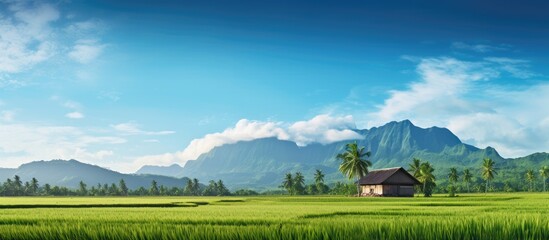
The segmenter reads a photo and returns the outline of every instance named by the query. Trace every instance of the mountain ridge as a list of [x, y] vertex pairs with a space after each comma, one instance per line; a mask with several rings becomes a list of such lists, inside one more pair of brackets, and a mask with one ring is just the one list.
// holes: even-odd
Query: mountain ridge
[[145, 174], [125, 174], [98, 166], [77, 161], [73, 159], [69, 160], [63, 160], [57, 159], [48, 161], [42, 160], [21, 164], [18, 168], [6, 168], [0, 169], [0, 177], [3, 179], [11, 178], [16, 175], [20, 177], [22, 181], [29, 181], [33, 178], [37, 179], [41, 185], [48, 183], [53, 186], [62, 186], [70, 188], [77, 188], [81, 180], [89, 186], [94, 186], [98, 184], [109, 184], [113, 183], [117, 184], [123, 178], [128, 188], [135, 189], [142, 187], [148, 188], [153, 180], [157, 181], [158, 185], [163, 185], [169, 187], [184, 187], [189, 179], [184, 177], [178, 178], [168, 176]]
[[[476, 166], [484, 157], [489, 157], [499, 162], [506, 161], [494, 148], [489, 147], [482, 149], [464, 143], [448, 129], [439, 127], [421, 128], [416, 126], [409, 120], [399, 121], [392, 121], [382, 126], [369, 129], [354, 130], [362, 135], [363, 139], [343, 141], [323, 145], [317, 143], [299, 147], [295, 142], [270, 138], [264, 138], [223, 145], [201, 155], [195, 160], [188, 161], [183, 167], [178, 166], [179, 172], [176, 176], [187, 176], [200, 179], [223, 179], [226, 183], [235, 187], [272, 188], [277, 186], [285, 173], [299, 171], [303, 172], [307, 179], [311, 179], [315, 169], [322, 169], [326, 174], [327, 181], [337, 181], [344, 180], [343, 176], [338, 172], [339, 161], [334, 157], [339, 153], [344, 150], [345, 144], [354, 141], [372, 152], [371, 160], [373, 164], [372, 168], [407, 166], [413, 157], [417, 157], [444, 168], [450, 165], [463, 166]], [[161, 174], [160, 168], [154, 173]]]

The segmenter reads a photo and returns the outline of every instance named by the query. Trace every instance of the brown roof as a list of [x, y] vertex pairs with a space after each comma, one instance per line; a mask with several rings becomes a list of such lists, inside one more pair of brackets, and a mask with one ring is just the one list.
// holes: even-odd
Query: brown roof
[[420, 183], [417, 179], [407, 172], [404, 168], [400, 167], [395, 167], [397, 168], [391, 168], [375, 170], [369, 172], [366, 176], [362, 177], [359, 181], [360, 185], [371, 185], [382, 184], [388, 179], [396, 173], [400, 171], [404, 173], [416, 184], [420, 184]]

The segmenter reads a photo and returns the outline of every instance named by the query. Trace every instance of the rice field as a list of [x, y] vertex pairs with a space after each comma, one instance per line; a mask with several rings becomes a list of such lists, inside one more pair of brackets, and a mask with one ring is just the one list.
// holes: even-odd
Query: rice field
[[22, 197], [0, 198], [0, 239], [549, 239], [549, 194], [514, 193], [516, 194], [463, 195], [456, 198], [437, 196], [430, 198], [362, 198], [326, 196], [280, 197], [98, 197], [59, 198], [51, 197]]

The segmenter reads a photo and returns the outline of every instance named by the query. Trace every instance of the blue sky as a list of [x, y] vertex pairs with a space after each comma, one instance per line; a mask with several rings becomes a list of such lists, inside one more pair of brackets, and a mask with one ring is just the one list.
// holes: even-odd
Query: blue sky
[[218, 145], [270, 136], [294, 141], [300, 145], [316, 142], [325, 143], [358, 137], [348, 129], [378, 126], [390, 121], [408, 119], [423, 127], [437, 126], [448, 127], [464, 141], [481, 147], [494, 146], [507, 158], [546, 150], [549, 143], [549, 114], [542, 111], [549, 102], [549, 84], [547, 76], [549, 33], [549, 4], [539, 1], [516, 3], [469, 1], [442, 3], [435, 1], [410, 2], [346, 1], [237, 1], [155, 1], [154, 5], [146, 1], [0, 1], [0, 133], [0, 160], [3, 167], [15, 167], [27, 161], [57, 158], [73, 158], [125, 172], [132, 172], [144, 164], [181, 164]]

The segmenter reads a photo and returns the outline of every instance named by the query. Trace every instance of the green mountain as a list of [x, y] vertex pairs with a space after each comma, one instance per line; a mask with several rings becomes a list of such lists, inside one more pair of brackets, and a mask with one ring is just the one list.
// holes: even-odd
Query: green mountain
[[[221, 179], [233, 189], [244, 187], [259, 189], [277, 188], [285, 173], [300, 171], [305, 174], [306, 180], [311, 180], [315, 169], [322, 169], [326, 174], [326, 181], [331, 182], [345, 180], [338, 171], [339, 163], [335, 156], [343, 150], [346, 144], [353, 141], [345, 141], [325, 145], [313, 144], [302, 147], [297, 146], [294, 142], [279, 140], [275, 138], [266, 138], [220, 146], [213, 149], [209, 152], [201, 155], [198, 159], [189, 162], [182, 168], [178, 166], [170, 166], [169, 175], [180, 177], [185, 176], [199, 179], [203, 182], [213, 179]], [[373, 164], [372, 169], [379, 168], [402, 166], [406, 168], [414, 157], [429, 161], [435, 166], [437, 175], [442, 179], [446, 178], [448, 168], [455, 167], [459, 169], [470, 168], [473, 172], [478, 173], [482, 159], [488, 157], [496, 161], [498, 169], [514, 169], [518, 167], [529, 167], [537, 170], [542, 164], [549, 164], [549, 154], [542, 153], [516, 159], [503, 159], [496, 150], [490, 147], [482, 149], [462, 143], [459, 138], [446, 128], [433, 127], [425, 129], [414, 126], [409, 120], [399, 122], [391, 122], [383, 126], [366, 130], [355, 130], [365, 138], [356, 142], [372, 152], [371, 160]], [[169, 172], [160, 167], [154, 169], [154, 174], [165, 174]], [[141, 169], [139, 173], [148, 173], [146, 169]]]
[[71, 188], [78, 188], [80, 180], [84, 182], [89, 186], [94, 186], [99, 183], [104, 184], [118, 183], [123, 178], [129, 189], [136, 189], [142, 186], [148, 188], [153, 180], [157, 181], [159, 185], [163, 185], [169, 187], [184, 187], [189, 178], [178, 178], [166, 176], [150, 175], [123, 174], [118, 172], [102, 168], [98, 166], [87, 164], [74, 160], [64, 161], [66, 160], [52, 160], [50, 161], [37, 161], [24, 164], [15, 169], [0, 169], [0, 178], [3, 182], [8, 178], [12, 178], [16, 175], [20, 176], [23, 182], [30, 181], [33, 177], [39, 180], [40, 186], [48, 183], [53, 186], [63, 186]]

